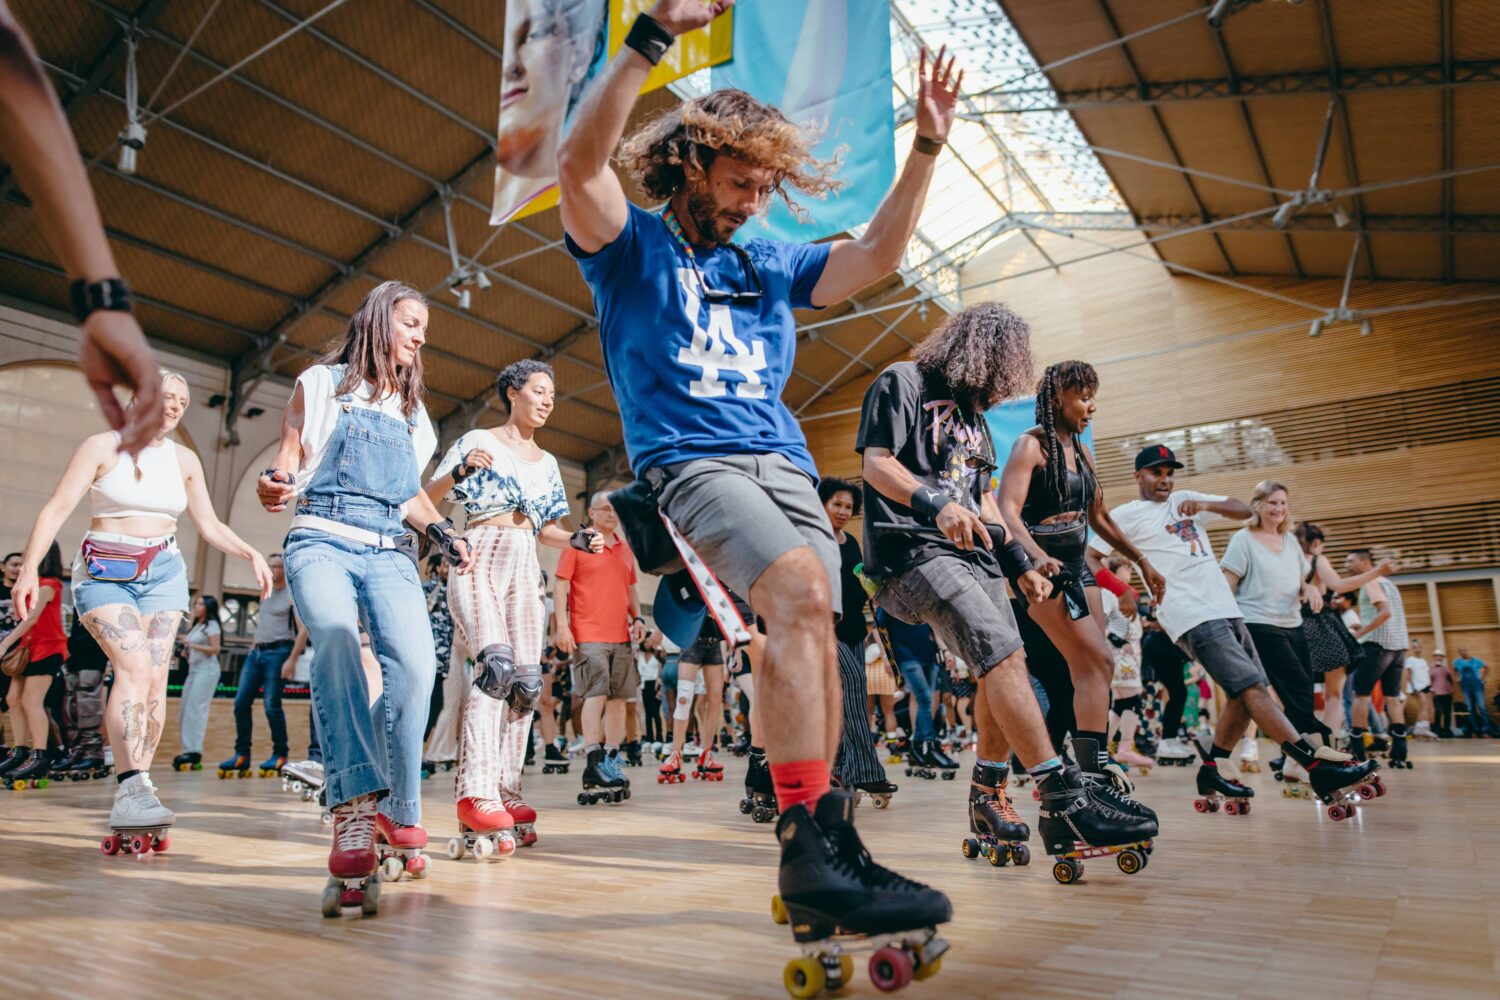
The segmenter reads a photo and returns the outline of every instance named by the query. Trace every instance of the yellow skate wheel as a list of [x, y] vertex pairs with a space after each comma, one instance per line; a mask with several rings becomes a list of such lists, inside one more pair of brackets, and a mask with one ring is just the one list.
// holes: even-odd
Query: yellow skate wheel
[[789, 916], [780, 895], [774, 895], [771, 901], [771, 912], [773, 923], [780, 925], [784, 925], [789, 923]]
[[913, 976], [914, 980], [921, 981], [936, 975], [940, 971], [942, 963], [942, 955], [929, 963], [923, 961], [915, 970]]
[[810, 1000], [822, 993], [826, 982], [825, 972], [820, 962], [811, 956], [802, 956], [788, 962], [784, 970], [783, 982], [790, 996], [803, 1000]]
[[840, 954], [839, 960], [841, 979], [844, 986], [847, 987], [852, 980], [854, 965], [852, 957], [846, 954]]

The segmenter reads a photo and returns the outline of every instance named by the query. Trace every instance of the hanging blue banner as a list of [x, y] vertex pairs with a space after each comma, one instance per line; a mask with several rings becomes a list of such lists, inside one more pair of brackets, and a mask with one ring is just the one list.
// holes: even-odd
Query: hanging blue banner
[[762, 236], [805, 243], [840, 233], [868, 222], [894, 180], [895, 164], [889, 6], [874, 0], [743, 0], [735, 6], [733, 59], [711, 69], [712, 88], [737, 88], [779, 108], [793, 123], [813, 123], [826, 130], [814, 154], [820, 159], [831, 158], [843, 147], [843, 164], [838, 176], [846, 186], [826, 200], [794, 197], [811, 216], [806, 224], [777, 200], [763, 222], [753, 221], [742, 229], [743, 238]]

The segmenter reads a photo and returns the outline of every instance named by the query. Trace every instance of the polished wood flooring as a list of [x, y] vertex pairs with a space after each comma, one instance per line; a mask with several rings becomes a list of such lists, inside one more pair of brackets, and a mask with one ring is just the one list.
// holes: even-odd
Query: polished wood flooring
[[[170, 853], [143, 860], [99, 855], [113, 781], [0, 793], [0, 994], [63, 997], [615, 997], [779, 997], [783, 964], [796, 953], [787, 932], [767, 918], [777, 853], [770, 831], [737, 812], [744, 762], [730, 758], [724, 783], [658, 786], [649, 768], [634, 770], [634, 798], [620, 807], [576, 805], [579, 776], [528, 774], [528, 798], [539, 811], [540, 843], [505, 861], [447, 861], [442, 849], [455, 830], [449, 774], [426, 782], [423, 802], [436, 856], [430, 880], [386, 886], [378, 918], [325, 920], [318, 913], [329, 838], [315, 807], [281, 791], [279, 780], [218, 780], [211, 769], [180, 775], [161, 766], [152, 776], [178, 817]], [[1259, 793], [1251, 816], [1199, 815], [1192, 810], [1191, 769], [1155, 769], [1140, 781], [1140, 796], [1160, 812], [1164, 828], [1149, 869], [1129, 878], [1104, 859], [1090, 862], [1084, 883], [1058, 886], [1041, 856], [1024, 870], [962, 859], [966, 783], [905, 779], [889, 811], [860, 807], [859, 826], [876, 857], [951, 894], [957, 915], [944, 934], [954, 945], [937, 977], [907, 988], [911, 997], [1500, 997], [1500, 747], [1492, 740], [1417, 745], [1414, 771], [1387, 773], [1391, 793], [1348, 822], [1332, 823], [1311, 803], [1281, 798], [1269, 772], [1248, 776]], [[208, 746], [215, 761], [232, 748], [229, 704], [216, 701]], [[293, 748], [305, 741], [306, 704], [292, 706]], [[848, 995], [876, 995], [860, 960]], [[163, 743], [165, 762], [175, 753], [175, 718]], [[263, 720], [257, 719], [257, 757], [268, 750]], [[1036, 805], [1023, 793], [1019, 809], [1033, 819]]]

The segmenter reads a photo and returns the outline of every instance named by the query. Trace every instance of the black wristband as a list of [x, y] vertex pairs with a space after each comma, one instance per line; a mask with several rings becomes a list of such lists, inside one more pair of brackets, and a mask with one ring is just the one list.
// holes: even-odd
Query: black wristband
[[943, 141], [932, 139], [919, 134], [914, 137], [913, 146], [914, 151], [921, 154], [935, 156], [940, 154], [945, 144]]
[[645, 13], [640, 13], [633, 23], [624, 41], [625, 46], [638, 52], [653, 66], [657, 65], [673, 44], [674, 36], [656, 20]]
[[464, 539], [457, 534], [451, 520], [445, 520], [427, 525], [425, 535], [432, 544], [438, 548], [449, 565], [457, 565], [462, 562], [464, 553], [459, 550], [458, 543]]
[[460, 460], [451, 471], [451, 475], [456, 484], [463, 481], [473, 472], [464, 460]]
[[1018, 579], [1022, 575], [1035, 569], [1034, 565], [1023, 545], [1014, 539], [1007, 539], [997, 548], [997, 555], [1004, 571], [1007, 575]]
[[595, 529], [589, 528], [580, 528], [570, 536], [569, 543], [572, 548], [584, 552], [591, 552], [590, 543], [593, 536], [597, 533]]
[[96, 311], [115, 311], [128, 313], [132, 311], [133, 299], [127, 283], [120, 278], [108, 278], [94, 282], [89, 282], [82, 279], [72, 282], [69, 287], [70, 304], [75, 319], [81, 323]]
[[286, 485], [296, 485], [296, 475], [274, 467], [268, 467], [262, 471], [261, 475], [273, 481], [278, 481], [276, 476], [286, 476]]
[[930, 523], [935, 523], [937, 516], [952, 500], [947, 494], [933, 487], [922, 485], [914, 493], [910, 502], [910, 507], [918, 518]]

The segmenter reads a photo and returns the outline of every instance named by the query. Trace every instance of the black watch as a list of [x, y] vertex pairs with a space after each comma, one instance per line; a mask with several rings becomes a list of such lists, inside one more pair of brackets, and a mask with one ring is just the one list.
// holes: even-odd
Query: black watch
[[81, 324], [93, 313], [99, 311], [132, 312], [133, 298], [126, 281], [119, 278], [108, 278], [93, 282], [82, 279], [72, 282], [69, 288], [70, 304], [75, 319]]

